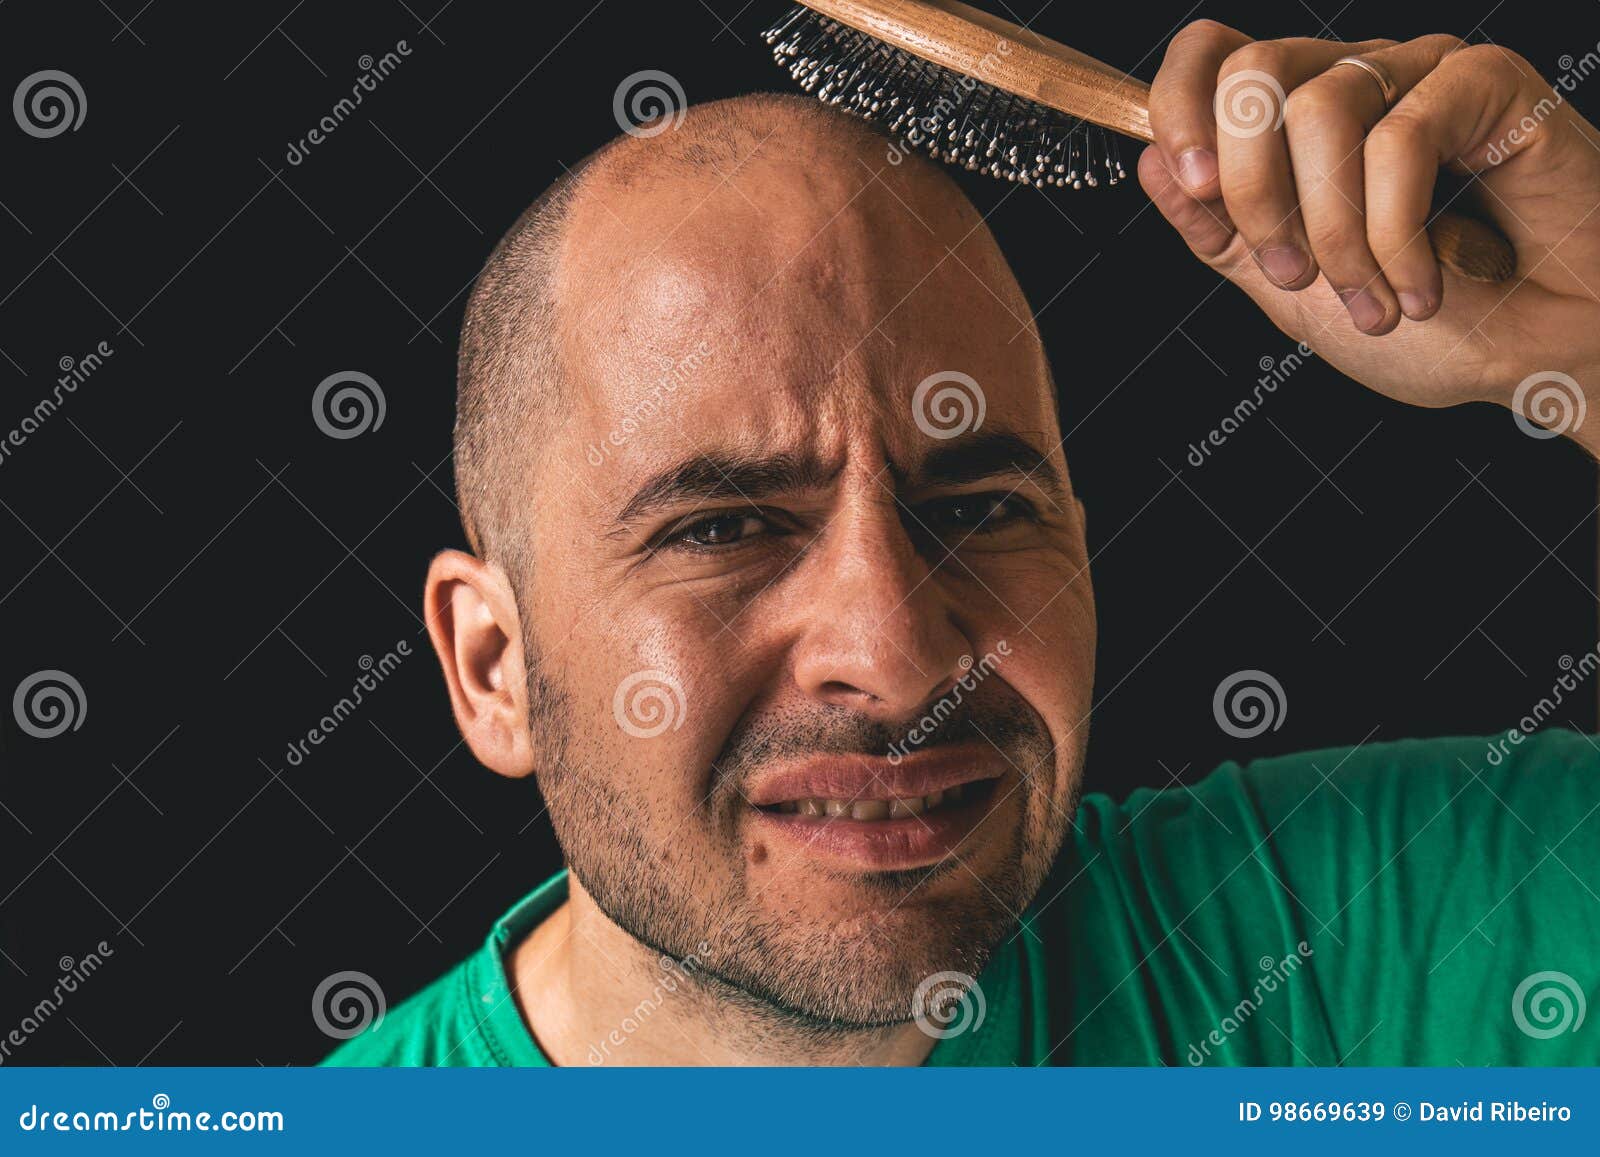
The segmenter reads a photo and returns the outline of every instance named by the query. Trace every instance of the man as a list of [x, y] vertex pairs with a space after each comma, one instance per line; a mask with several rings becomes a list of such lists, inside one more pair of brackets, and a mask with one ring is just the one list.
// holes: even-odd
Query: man
[[[945, 174], [922, 162], [890, 167], [873, 132], [804, 99], [765, 96], [694, 107], [675, 130], [613, 141], [533, 205], [491, 257], [468, 304], [461, 349], [456, 469], [471, 553], [442, 552], [427, 577], [427, 616], [460, 728], [478, 759], [501, 775], [537, 777], [568, 866], [500, 921], [483, 950], [329, 1058], [338, 1064], [859, 1063], [869, 1064], [1556, 1063], [1600, 1060], [1600, 1030], [1582, 1020], [1600, 977], [1600, 748], [1572, 732], [1369, 746], [1222, 768], [1191, 790], [1079, 799], [1096, 634], [1081, 507], [1071, 490], [1049, 368], [1021, 292], [979, 216]], [[1519, 382], [1546, 370], [1600, 383], [1600, 137], [1509, 51], [1435, 36], [1406, 43], [1256, 42], [1205, 21], [1175, 37], [1151, 94], [1157, 143], [1139, 158], [1140, 181], [1193, 251], [1249, 294], [1287, 333], [1372, 389], [1415, 404], [1516, 403]], [[1423, 232], [1438, 165], [1479, 173], [1485, 201], [1518, 250], [1515, 286], [1479, 285], [1439, 271]], [[1288, 92], [1285, 129], [1247, 136], [1218, 129], [1213, 94], [1246, 71]], [[1334, 61], [1361, 54], [1394, 79], [1394, 107], [1368, 70]], [[1592, 453], [1597, 423], [1569, 431]]]

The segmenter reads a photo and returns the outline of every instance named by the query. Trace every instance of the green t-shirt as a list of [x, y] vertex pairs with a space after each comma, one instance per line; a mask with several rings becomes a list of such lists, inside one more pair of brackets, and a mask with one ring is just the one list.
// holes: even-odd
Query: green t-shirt
[[[1016, 933], [1000, 946], [980, 979], [983, 1023], [937, 1043], [929, 1065], [1564, 1065], [1600, 1063], [1600, 1011], [1585, 1015], [1600, 991], [1600, 749], [1588, 735], [1549, 730], [1513, 745], [1502, 738], [1404, 741], [1224, 765], [1190, 788], [1135, 792], [1124, 803], [1089, 794], [1055, 869]], [[505, 954], [565, 899], [565, 874], [547, 882], [500, 919], [483, 948], [326, 1059], [334, 1065], [540, 1066], [548, 1064], [522, 1020], [504, 971]], [[611, 1060], [627, 1064], [626, 1043], [611, 1049]]]

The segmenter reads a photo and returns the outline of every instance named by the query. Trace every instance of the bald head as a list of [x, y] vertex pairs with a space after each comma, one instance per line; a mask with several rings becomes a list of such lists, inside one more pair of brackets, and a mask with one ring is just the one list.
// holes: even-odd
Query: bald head
[[[757, 350], [790, 296], [797, 313], [838, 306], [853, 318], [841, 347], [788, 348], [782, 356], [811, 358], [820, 374], [855, 342], [869, 340], [893, 298], [939, 273], [948, 278], [963, 266], [1019, 318], [1031, 317], [1021, 293], [978, 213], [944, 171], [919, 159], [891, 165], [884, 140], [874, 129], [799, 95], [760, 94], [689, 107], [677, 127], [619, 136], [566, 172], [522, 214], [493, 251], [468, 298], [460, 345], [455, 457], [460, 506], [468, 538], [479, 555], [504, 566], [515, 582], [526, 573], [542, 449], [588, 392], [652, 364], [655, 399], [735, 334], [742, 350]], [[901, 284], [885, 306], [882, 287]], [[623, 366], [617, 346], [626, 346], [632, 365]], [[1038, 338], [1027, 321], [1027, 342], [1036, 347]]]

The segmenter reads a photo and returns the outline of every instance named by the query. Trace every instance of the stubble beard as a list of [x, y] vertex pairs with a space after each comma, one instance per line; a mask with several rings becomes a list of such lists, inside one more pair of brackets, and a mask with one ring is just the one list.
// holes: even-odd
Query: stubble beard
[[[660, 839], [650, 838], [657, 826], [635, 798], [618, 792], [602, 773], [615, 762], [576, 730], [571, 698], [540, 664], [529, 663], [530, 727], [540, 759], [538, 780], [569, 869], [602, 913], [643, 947], [638, 956], [687, 963], [685, 993], [719, 1018], [738, 1011], [759, 1030], [824, 1040], [906, 1024], [914, 1018], [917, 985], [936, 972], [958, 972], [976, 979], [1046, 879], [1076, 809], [1077, 766], [1062, 767], [1031, 710], [985, 719], [984, 734], [1010, 738], [1002, 750], [1017, 768], [1034, 768], [1009, 787], [1020, 796], [1019, 819], [1009, 832], [985, 832], [984, 843], [1005, 839], [1004, 850], [983, 849], [994, 862], [977, 880], [955, 854], [933, 867], [850, 875], [855, 888], [882, 894], [884, 917], [818, 928], [814, 916], [760, 911], [743, 872], [736, 842], [719, 860], [733, 867], [727, 883], [682, 849], [693, 842], [680, 838], [697, 819], [720, 846], [717, 825], [703, 823], [717, 812], [718, 788]], [[743, 749], [771, 751], [771, 737], [745, 737]], [[1065, 804], [1055, 802], [1052, 787], [1064, 775], [1071, 787]]]

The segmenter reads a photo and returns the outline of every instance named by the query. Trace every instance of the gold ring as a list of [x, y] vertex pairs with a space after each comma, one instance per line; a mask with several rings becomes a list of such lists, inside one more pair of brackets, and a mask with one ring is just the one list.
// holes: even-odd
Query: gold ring
[[1330, 68], [1342, 65], [1351, 65], [1359, 68], [1370, 75], [1379, 84], [1386, 111], [1392, 109], [1399, 96], [1398, 89], [1392, 76], [1383, 65], [1372, 59], [1359, 56], [1347, 56], [1337, 59]]

